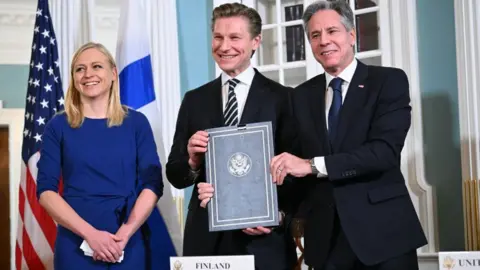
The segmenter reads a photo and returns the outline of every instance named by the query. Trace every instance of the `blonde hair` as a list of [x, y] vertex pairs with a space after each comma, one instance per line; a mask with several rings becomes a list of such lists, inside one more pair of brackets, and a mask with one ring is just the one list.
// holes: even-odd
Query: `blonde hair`
[[[72, 59], [70, 71], [70, 81], [65, 100], [65, 111], [69, 125], [73, 128], [77, 128], [81, 126], [84, 120], [83, 108], [79, 90], [75, 88], [74, 77], [74, 66], [80, 54], [89, 49], [96, 49], [106, 56], [112, 69], [116, 67], [115, 60], [109, 51], [100, 43], [89, 42], [80, 47], [75, 53]], [[110, 90], [107, 111], [108, 127], [116, 126], [120, 126], [127, 114], [128, 108], [121, 105], [118, 78], [118, 73], [117, 76], [117, 80], [113, 80]]]

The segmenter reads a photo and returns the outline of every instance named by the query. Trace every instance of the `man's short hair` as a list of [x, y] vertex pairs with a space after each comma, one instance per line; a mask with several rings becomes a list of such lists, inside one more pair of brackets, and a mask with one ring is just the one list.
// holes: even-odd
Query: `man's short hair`
[[344, 0], [330, 0], [328, 1], [324, 0], [320, 0], [312, 3], [305, 9], [303, 16], [304, 29], [308, 37], [308, 24], [311, 18], [316, 12], [324, 10], [334, 10], [340, 15], [342, 24], [343, 24], [347, 31], [353, 30], [354, 26], [354, 19], [353, 12], [350, 7], [348, 3]]
[[248, 30], [252, 38], [253, 38], [261, 34], [262, 26], [262, 20], [260, 16], [256, 10], [245, 5], [240, 3], [229, 3], [218, 6], [214, 9], [212, 13], [211, 29], [213, 33], [216, 20], [220, 18], [239, 17], [237, 16], [244, 17], [249, 23], [249, 28]]

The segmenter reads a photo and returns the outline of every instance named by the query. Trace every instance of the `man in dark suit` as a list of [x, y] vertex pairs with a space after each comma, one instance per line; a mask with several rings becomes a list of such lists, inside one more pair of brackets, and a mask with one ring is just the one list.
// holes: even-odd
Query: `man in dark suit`
[[296, 88], [293, 95], [293, 108], [297, 123], [298, 136], [301, 146], [298, 153], [282, 153], [272, 160], [271, 169], [274, 180], [280, 185], [287, 174], [297, 177], [294, 182], [304, 187], [304, 200], [299, 211], [305, 220], [305, 262], [316, 269], [335, 270], [365, 269], [372, 270], [411, 270], [418, 269], [416, 250], [427, 242], [406, 187], [400, 164], [402, 148], [411, 123], [411, 113], [408, 78], [401, 69], [365, 65], [354, 58], [354, 47], [356, 39], [352, 11], [346, 1], [316, 1], [306, 9], [303, 17], [305, 29], [315, 58], [323, 67], [326, 72], [311, 79]]
[[221, 5], [214, 9], [212, 23], [212, 56], [223, 72], [218, 78], [185, 94], [179, 112], [173, 144], [166, 168], [167, 179], [177, 188], [181, 189], [195, 185], [189, 204], [184, 237], [183, 256], [237, 255], [254, 254], [256, 269], [291, 269], [296, 261], [296, 249], [288, 228], [290, 218], [289, 201], [284, 194], [285, 187], [278, 188], [279, 207], [286, 215], [278, 228], [249, 228], [244, 230], [221, 232], [209, 232], [206, 205], [213, 195], [213, 187], [206, 182], [204, 156], [208, 142], [208, 134], [203, 130], [211, 128], [266, 121], [271, 121], [274, 134], [276, 154], [287, 150], [295, 135], [294, 130], [289, 127], [293, 118], [291, 110], [290, 89], [283, 86], [265, 77], [251, 66], [250, 59], [254, 52], [260, 46], [261, 36], [261, 18], [255, 10], [238, 3]]

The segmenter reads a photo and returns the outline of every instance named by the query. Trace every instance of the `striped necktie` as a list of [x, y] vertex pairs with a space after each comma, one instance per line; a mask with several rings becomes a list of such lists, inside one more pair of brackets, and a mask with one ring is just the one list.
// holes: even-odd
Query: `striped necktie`
[[230, 79], [229, 82], [228, 99], [224, 113], [224, 120], [225, 126], [234, 126], [238, 124], [238, 108], [237, 99], [234, 90], [236, 86], [240, 81], [237, 79]]

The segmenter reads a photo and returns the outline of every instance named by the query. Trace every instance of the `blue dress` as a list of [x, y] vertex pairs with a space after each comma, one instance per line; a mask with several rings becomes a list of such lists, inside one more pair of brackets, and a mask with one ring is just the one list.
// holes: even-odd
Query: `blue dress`
[[[163, 191], [161, 168], [152, 131], [147, 118], [139, 112], [130, 109], [121, 126], [107, 127], [107, 119], [94, 119], [86, 118], [80, 128], [72, 128], [68, 125], [66, 114], [59, 114], [48, 122], [42, 137], [41, 157], [38, 163], [37, 196], [48, 190], [58, 192], [60, 176], [63, 181], [63, 198], [76, 212], [81, 217], [95, 228], [115, 234], [122, 223], [126, 222], [140, 192], [144, 189], [151, 189], [159, 198]], [[80, 248], [83, 239], [69, 230], [59, 225], [55, 246], [54, 264], [56, 270], [125, 269], [145, 270], [147, 247], [146, 240], [142, 232], [145, 228], [145, 223], [130, 239], [125, 248], [124, 260], [120, 263], [107, 263], [96, 261], [91, 257], [85, 256]]]

